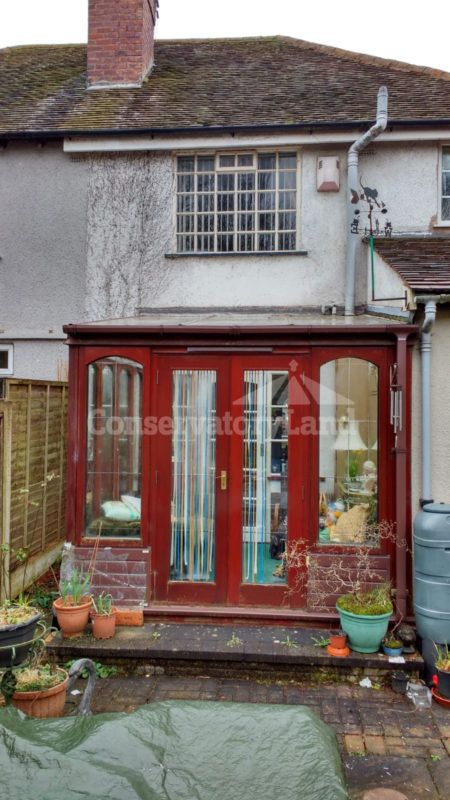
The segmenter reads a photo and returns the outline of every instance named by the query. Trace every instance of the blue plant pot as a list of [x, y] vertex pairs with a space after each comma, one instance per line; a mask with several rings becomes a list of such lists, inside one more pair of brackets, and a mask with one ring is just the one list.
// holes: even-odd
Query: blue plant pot
[[381, 643], [387, 632], [391, 611], [381, 615], [358, 615], [344, 610], [336, 606], [340, 619], [341, 628], [347, 633], [349, 646], [354, 651], [364, 653], [373, 653], [379, 650]]
[[388, 647], [384, 644], [382, 646], [384, 654], [395, 657], [397, 656], [401, 656], [403, 651], [403, 647], [394, 648]]

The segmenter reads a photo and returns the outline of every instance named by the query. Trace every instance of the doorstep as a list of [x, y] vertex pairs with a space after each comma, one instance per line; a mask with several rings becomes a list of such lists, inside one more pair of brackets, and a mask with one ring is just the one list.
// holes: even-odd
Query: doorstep
[[328, 636], [328, 631], [321, 628], [256, 625], [146, 623], [141, 627], [121, 627], [117, 629], [115, 637], [107, 640], [96, 640], [88, 633], [75, 639], [63, 639], [58, 632], [48, 644], [48, 651], [60, 662], [83, 657], [118, 665], [129, 674], [158, 669], [159, 674], [250, 674], [261, 673], [275, 677], [310, 678], [315, 676], [319, 679], [346, 677], [350, 675], [388, 678], [393, 669], [401, 669], [417, 677], [423, 670], [424, 662], [420, 655], [405, 656], [405, 664], [394, 663], [381, 653], [362, 654], [351, 651], [347, 658], [330, 657], [325, 648], [316, 645], [313, 640]]

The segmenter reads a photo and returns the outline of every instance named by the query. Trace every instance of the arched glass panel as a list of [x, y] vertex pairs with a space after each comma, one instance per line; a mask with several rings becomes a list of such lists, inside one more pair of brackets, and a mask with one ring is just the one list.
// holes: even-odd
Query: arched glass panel
[[378, 367], [365, 360], [356, 358], [340, 358], [322, 365], [320, 373], [319, 504], [319, 543], [354, 544], [365, 540], [369, 526], [378, 519]]
[[103, 536], [125, 538], [140, 538], [141, 514], [141, 468], [142, 366], [128, 359], [111, 356], [88, 365], [88, 406], [86, 484], [86, 511], [85, 520], [87, 536]]

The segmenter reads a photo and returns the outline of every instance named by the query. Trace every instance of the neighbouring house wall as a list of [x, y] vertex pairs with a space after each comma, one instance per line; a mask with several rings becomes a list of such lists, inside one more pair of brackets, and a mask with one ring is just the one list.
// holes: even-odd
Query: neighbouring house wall
[[[88, 237], [86, 317], [92, 319], [135, 314], [136, 307], [223, 306], [317, 306], [332, 302], [342, 305], [344, 300], [346, 235], [346, 147], [304, 148], [301, 155], [300, 248], [307, 250], [308, 255], [195, 257], [166, 258], [174, 252], [174, 202], [175, 196], [174, 157], [169, 153], [97, 155], [89, 157]], [[376, 142], [360, 158], [361, 183], [377, 189], [379, 199], [386, 203], [394, 232], [427, 231], [437, 211], [437, 179], [438, 149], [436, 144], [389, 144]], [[339, 155], [342, 188], [336, 193], [317, 193], [316, 188], [316, 166], [318, 155]], [[357, 250], [358, 268], [357, 303], [365, 303], [367, 280], [367, 253], [365, 244], [359, 243]], [[360, 203], [363, 226], [365, 205]]]
[[[437, 316], [432, 337], [431, 420], [432, 428], [432, 493], [434, 501], [450, 503], [450, 311], [438, 307]], [[419, 502], [421, 495], [421, 369], [419, 345], [416, 344], [413, 363], [412, 404], [412, 508], [413, 516], [419, 509]]]
[[87, 163], [63, 154], [61, 142], [47, 143], [40, 147], [37, 143], [9, 143], [0, 153], [0, 315], [1, 341], [15, 342], [15, 331], [23, 340], [15, 344], [15, 377], [55, 379], [61, 375], [61, 361], [67, 363], [67, 350], [63, 345], [62, 324], [82, 319], [84, 311], [86, 247]]

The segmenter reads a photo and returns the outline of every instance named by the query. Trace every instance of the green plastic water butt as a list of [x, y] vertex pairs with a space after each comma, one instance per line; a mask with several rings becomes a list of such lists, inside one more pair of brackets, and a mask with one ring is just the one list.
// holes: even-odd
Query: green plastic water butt
[[146, 705], [130, 715], [123, 713], [45, 720], [29, 718], [12, 708], [2, 709], [0, 715], [0, 795], [12, 800], [130, 800], [274, 800], [346, 800], [347, 794], [334, 732], [306, 707], [292, 706], [205, 702], [163, 702]]
[[423, 511], [417, 514], [414, 521], [414, 606], [417, 630], [422, 637], [441, 643], [450, 643], [450, 505], [434, 503], [424, 506]]

